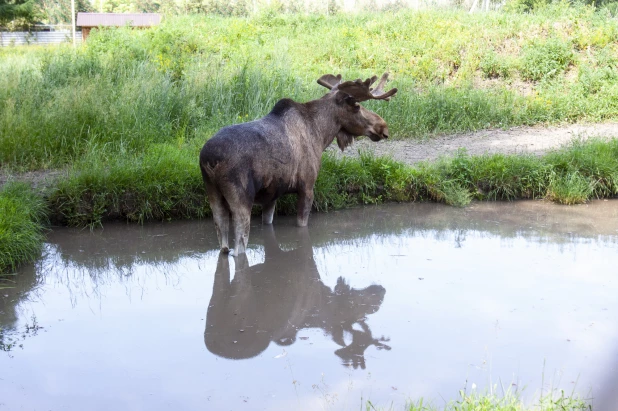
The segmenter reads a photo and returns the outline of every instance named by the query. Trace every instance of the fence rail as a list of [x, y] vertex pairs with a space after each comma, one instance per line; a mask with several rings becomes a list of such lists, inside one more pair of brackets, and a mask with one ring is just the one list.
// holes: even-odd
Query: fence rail
[[[58, 44], [68, 42], [68, 43], [72, 42], [72, 34], [70, 30], [62, 31], [40, 32], [32, 31], [34, 32], [0, 32], [0, 46], [4, 47], [18, 45], [35, 45]], [[76, 40], [77, 44], [81, 44], [82, 38], [81, 31], [76, 31]]]

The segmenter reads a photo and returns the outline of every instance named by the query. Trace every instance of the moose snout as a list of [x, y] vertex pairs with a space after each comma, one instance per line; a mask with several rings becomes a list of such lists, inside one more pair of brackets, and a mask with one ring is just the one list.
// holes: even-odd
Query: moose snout
[[386, 125], [377, 125], [368, 130], [367, 136], [373, 141], [380, 141], [380, 140], [389, 138], [389, 133], [388, 129]]

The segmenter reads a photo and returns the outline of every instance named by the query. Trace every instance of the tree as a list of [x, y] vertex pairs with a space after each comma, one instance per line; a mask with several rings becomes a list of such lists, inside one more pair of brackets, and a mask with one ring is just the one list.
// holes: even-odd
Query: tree
[[34, 23], [37, 18], [37, 14], [35, 4], [35, 0], [0, 0], [0, 27], [6, 27], [11, 23], [17, 23], [17, 25], [28, 25]]
[[[71, 0], [37, 0], [38, 3], [43, 15], [43, 20], [48, 24], [70, 24], [72, 20], [71, 15]], [[93, 5], [87, 0], [76, 0], [75, 3], [76, 12], [91, 12], [95, 11]]]

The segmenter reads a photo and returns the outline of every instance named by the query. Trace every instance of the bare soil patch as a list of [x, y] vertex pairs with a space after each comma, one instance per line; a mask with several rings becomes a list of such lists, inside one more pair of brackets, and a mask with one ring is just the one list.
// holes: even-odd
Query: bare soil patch
[[62, 177], [66, 176], [69, 173], [65, 170], [44, 170], [30, 171], [28, 172], [15, 174], [5, 170], [0, 169], [0, 187], [10, 181], [17, 181], [29, 183], [33, 188], [39, 191], [44, 191], [48, 188], [54, 185], [55, 182]]

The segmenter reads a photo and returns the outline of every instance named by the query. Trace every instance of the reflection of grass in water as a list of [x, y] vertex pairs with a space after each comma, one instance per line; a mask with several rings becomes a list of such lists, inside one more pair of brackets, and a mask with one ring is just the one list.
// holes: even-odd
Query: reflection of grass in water
[[9, 356], [13, 356], [10, 353], [17, 348], [23, 349], [23, 343], [26, 339], [26, 338], [38, 335], [39, 331], [45, 328], [39, 325], [36, 317], [33, 313], [31, 317], [31, 323], [26, 323], [22, 331], [7, 328], [0, 326], [0, 350], [9, 353]]
[[15, 274], [5, 274], [0, 276], [0, 290], [2, 290], [12, 288], [15, 281]]

